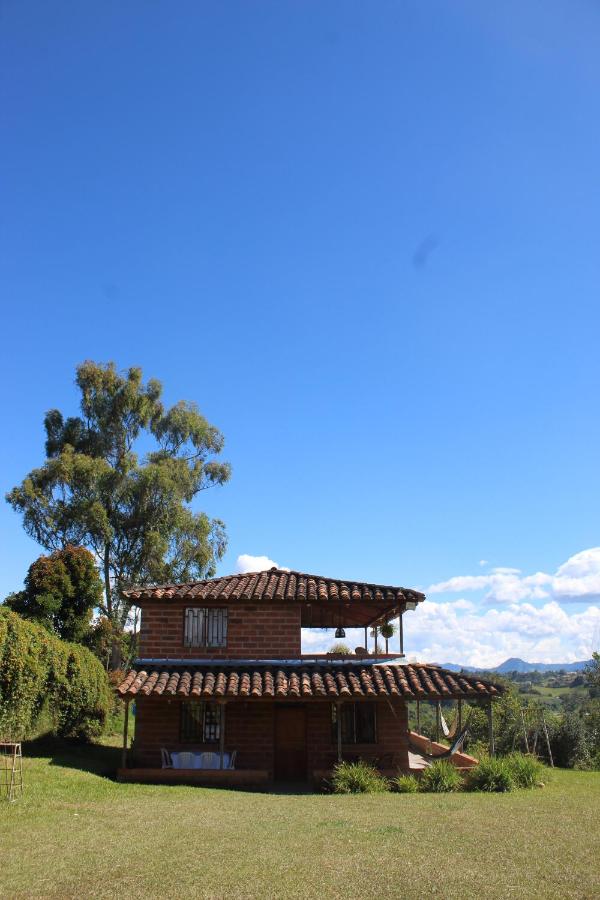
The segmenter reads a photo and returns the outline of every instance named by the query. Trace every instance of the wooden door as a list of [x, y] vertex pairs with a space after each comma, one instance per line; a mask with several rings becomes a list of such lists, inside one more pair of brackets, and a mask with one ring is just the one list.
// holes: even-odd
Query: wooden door
[[275, 778], [280, 781], [291, 780], [306, 780], [306, 712], [304, 707], [275, 707]]

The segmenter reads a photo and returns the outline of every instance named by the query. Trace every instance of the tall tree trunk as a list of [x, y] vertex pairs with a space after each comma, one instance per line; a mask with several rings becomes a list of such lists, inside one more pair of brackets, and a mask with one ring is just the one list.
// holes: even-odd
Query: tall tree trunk
[[110, 576], [110, 550], [109, 545], [105, 545], [104, 557], [103, 561], [104, 565], [104, 581], [106, 600], [107, 615], [113, 631], [109, 664], [110, 670], [114, 671], [122, 667], [122, 650], [120, 636], [116, 632], [116, 628], [120, 628], [120, 624], [115, 622], [114, 615]]
[[103, 562], [104, 576], [104, 583], [106, 603], [107, 615], [110, 621], [112, 622], [112, 597], [110, 579], [110, 553], [109, 546], [105, 545]]

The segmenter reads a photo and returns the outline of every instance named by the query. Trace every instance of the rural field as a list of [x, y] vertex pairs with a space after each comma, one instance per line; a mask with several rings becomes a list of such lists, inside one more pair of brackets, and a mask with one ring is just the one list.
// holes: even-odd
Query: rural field
[[25, 761], [25, 793], [21, 801], [0, 807], [1, 897], [204, 897], [208, 898], [321, 897], [593, 897], [600, 896], [600, 774], [557, 770], [545, 788], [502, 795], [360, 795], [348, 796], [263, 794], [181, 787], [119, 785], [108, 777], [118, 762], [118, 749], [109, 747], [70, 748], [39, 745]]

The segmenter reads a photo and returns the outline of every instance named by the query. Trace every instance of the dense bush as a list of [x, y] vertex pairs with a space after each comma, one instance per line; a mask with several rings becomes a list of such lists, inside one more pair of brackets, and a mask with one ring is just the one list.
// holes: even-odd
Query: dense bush
[[88, 650], [80, 645], [67, 643], [53, 636], [43, 627], [27, 621], [9, 610], [0, 608], [0, 735], [17, 740], [33, 735], [43, 709], [45, 721], [49, 719], [52, 730], [61, 736], [91, 739], [102, 731], [111, 703], [111, 697], [107, 677], [99, 660]]
[[551, 748], [555, 765], [560, 767], [571, 768], [578, 766], [586, 767], [590, 760], [590, 750], [589, 737], [585, 720], [576, 713], [572, 712], [567, 714], [550, 729]]
[[482, 759], [477, 766], [469, 772], [468, 786], [471, 790], [487, 792], [507, 792], [513, 790], [516, 785], [511, 766], [506, 758], [498, 757], [488, 757]]
[[400, 773], [393, 781], [394, 790], [399, 793], [415, 793], [419, 791], [419, 783], [417, 779], [414, 775]]
[[445, 759], [441, 759], [434, 762], [427, 768], [423, 770], [420, 782], [420, 790], [427, 792], [452, 792], [460, 789], [462, 785], [462, 778], [460, 773], [452, 763]]
[[513, 753], [505, 758], [514, 782], [515, 786], [519, 788], [532, 788], [537, 786], [547, 780], [547, 771], [544, 765], [533, 755], [517, 753]]
[[381, 793], [389, 790], [389, 784], [376, 768], [363, 761], [354, 763], [342, 762], [337, 764], [334, 769], [331, 783], [334, 793], [342, 794], [365, 793]]

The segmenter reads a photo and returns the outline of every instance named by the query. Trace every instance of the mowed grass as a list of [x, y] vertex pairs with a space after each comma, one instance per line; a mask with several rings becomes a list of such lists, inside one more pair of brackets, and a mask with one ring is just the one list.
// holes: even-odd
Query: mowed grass
[[546, 788], [505, 795], [398, 795], [348, 796], [264, 794], [185, 787], [120, 785], [104, 775], [116, 766], [119, 752], [110, 748], [53, 751], [40, 749], [37, 757], [25, 759], [25, 796], [15, 804], [0, 805], [0, 897], [254, 898], [421, 897], [600, 897], [600, 774], [556, 771]]

